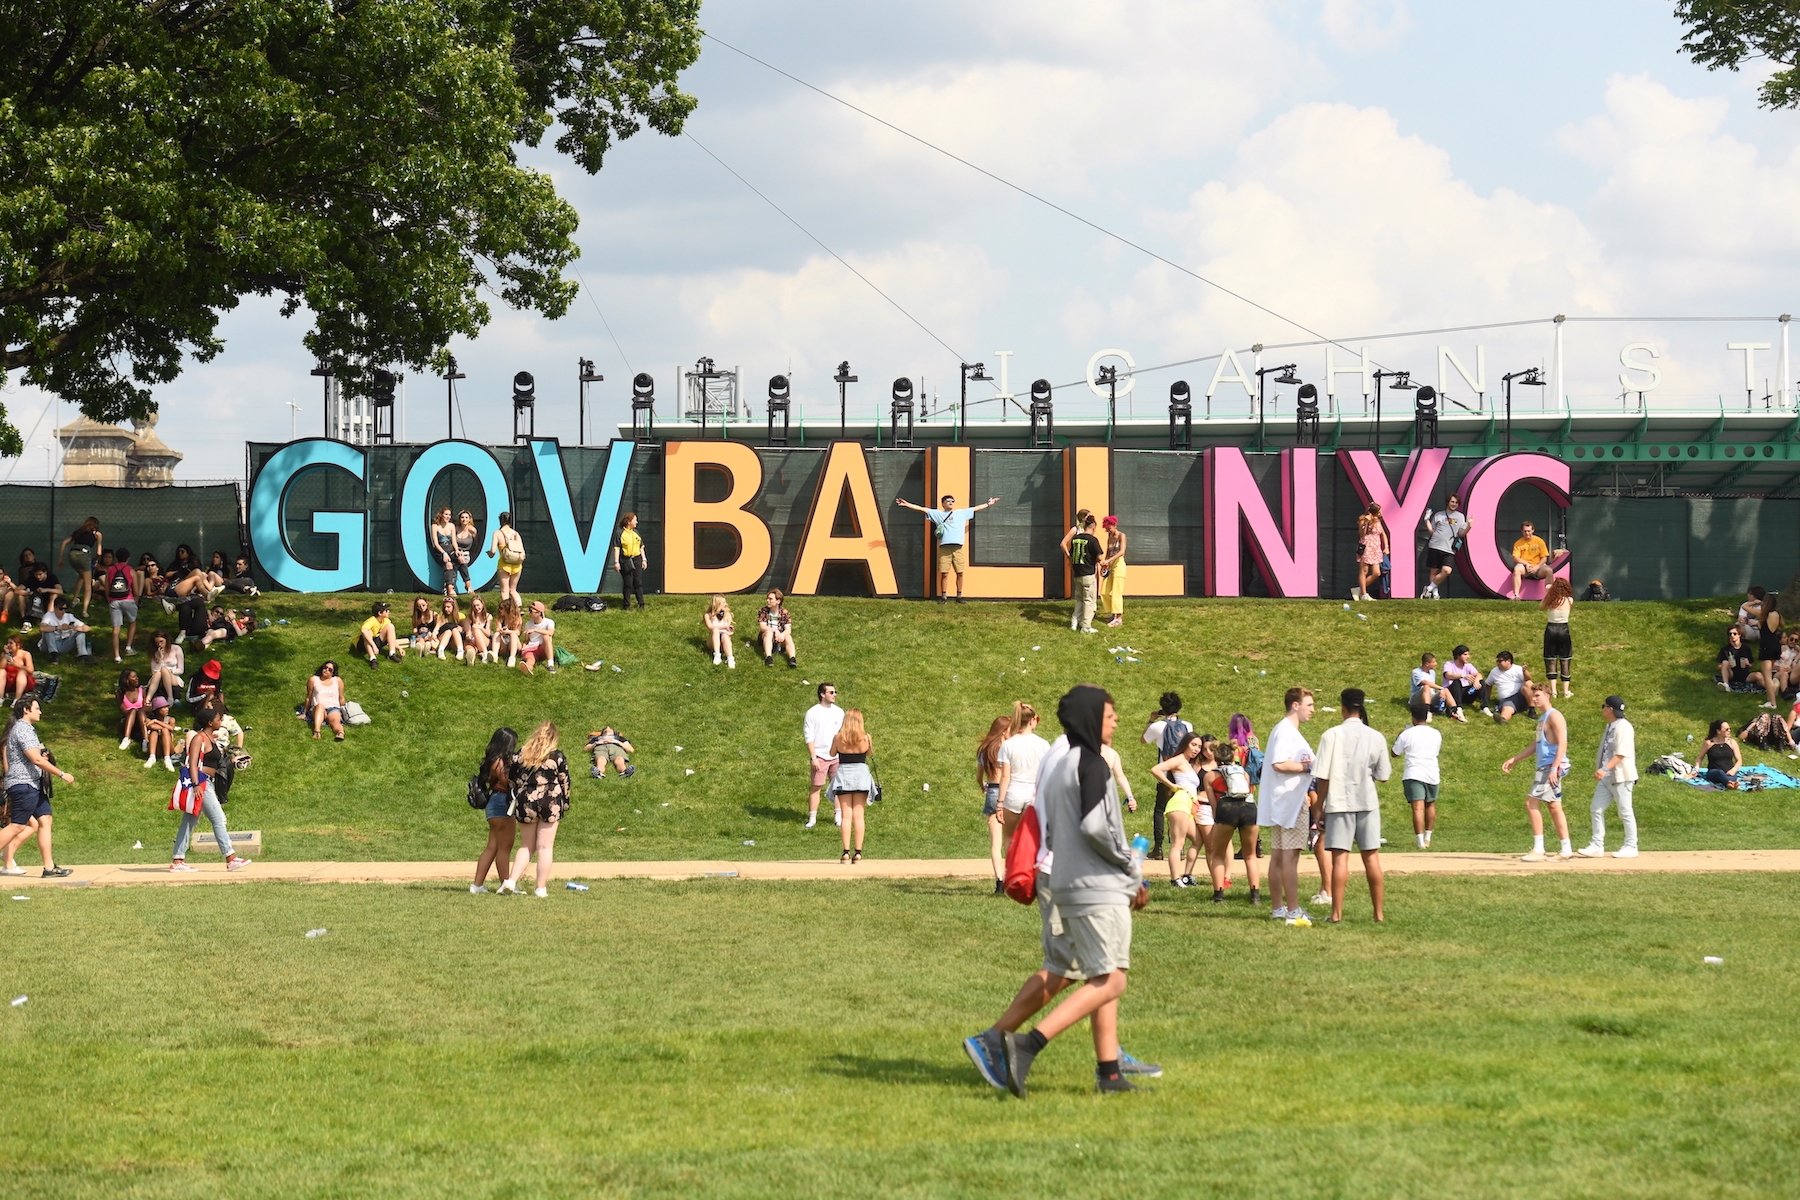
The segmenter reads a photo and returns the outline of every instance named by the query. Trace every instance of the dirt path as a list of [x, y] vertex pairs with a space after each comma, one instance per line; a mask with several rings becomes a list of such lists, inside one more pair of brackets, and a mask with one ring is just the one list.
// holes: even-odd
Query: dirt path
[[[30, 867], [26, 876], [0, 879], [0, 891], [17, 892], [39, 888], [273, 881], [311, 883], [410, 883], [469, 879], [472, 862], [296, 862], [260, 861], [237, 873], [227, 873], [220, 862], [197, 862], [195, 873], [171, 875], [162, 863], [76, 866], [68, 879], [46, 880]], [[852, 867], [832, 861], [776, 861], [556, 862], [556, 880], [631, 879], [672, 880], [719, 878], [780, 880], [915, 879], [983, 880], [990, 877], [985, 859], [917, 860], [869, 859]], [[1512, 875], [1612, 872], [1692, 873], [1758, 871], [1800, 871], [1800, 850], [1648, 852], [1633, 860], [1584, 859], [1528, 865], [1513, 855], [1446, 853], [1404, 853], [1385, 856], [1382, 864], [1389, 875], [1424, 874]], [[1311, 855], [1302, 857], [1302, 874], [1313, 872]], [[1160, 863], [1151, 878], [1161, 881]], [[1241, 868], [1233, 874], [1241, 882]]]

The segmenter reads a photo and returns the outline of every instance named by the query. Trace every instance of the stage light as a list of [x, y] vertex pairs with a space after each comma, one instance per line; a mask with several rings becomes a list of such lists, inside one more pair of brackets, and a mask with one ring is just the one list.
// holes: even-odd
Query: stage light
[[849, 361], [845, 360], [840, 362], [837, 372], [832, 379], [838, 384], [840, 395], [840, 437], [846, 436], [847, 428], [847, 384], [858, 381], [858, 376], [850, 372]]
[[[891, 388], [890, 414], [893, 446], [913, 446], [913, 428], [915, 408], [913, 380], [904, 376], [894, 379]], [[905, 416], [906, 427], [904, 437], [900, 430], [900, 419]]]
[[[776, 374], [769, 379], [767, 387], [767, 444], [788, 446], [791, 415], [791, 382], [787, 375]], [[778, 413], [781, 418], [782, 426], [780, 434], [776, 435], [775, 422]]]
[[1318, 444], [1320, 409], [1317, 386], [1307, 383], [1300, 386], [1296, 394], [1296, 429], [1295, 436], [1297, 444]]
[[1435, 388], [1425, 385], [1417, 388], [1415, 399], [1415, 445], [1437, 447], [1439, 413], [1438, 394]]
[[[1053, 445], [1053, 387], [1047, 379], [1041, 378], [1031, 383], [1030, 392], [1029, 413], [1031, 424], [1031, 446], [1036, 447], [1049, 447]], [[1042, 424], [1042, 431], [1040, 435], [1040, 420]]]
[[578, 444], [585, 445], [587, 438], [586, 419], [585, 415], [587, 403], [588, 387], [592, 383], [603, 382], [605, 377], [597, 372], [594, 361], [581, 356], [578, 360]]
[[514, 416], [514, 440], [516, 444], [528, 441], [535, 436], [535, 379], [529, 371], [519, 371], [514, 375], [512, 387], [512, 400]]
[[654, 440], [654, 411], [655, 397], [653, 376], [644, 372], [639, 372], [633, 377], [631, 403], [634, 439]]
[[[1187, 381], [1179, 380], [1170, 385], [1169, 402], [1169, 449], [1192, 449], [1191, 430], [1192, 416], [1191, 387]], [[1176, 431], [1179, 422], [1180, 432]]]
[[[1505, 449], [1510, 453], [1512, 449], [1512, 387], [1515, 380], [1522, 386], [1542, 387], [1547, 385], [1541, 376], [1541, 368], [1533, 367], [1522, 371], [1505, 373], [1502, 378], [1505, 401], [1505, 422], [1506, 426]], [[1558, 322], [1563, 318], [1557, 317]]]

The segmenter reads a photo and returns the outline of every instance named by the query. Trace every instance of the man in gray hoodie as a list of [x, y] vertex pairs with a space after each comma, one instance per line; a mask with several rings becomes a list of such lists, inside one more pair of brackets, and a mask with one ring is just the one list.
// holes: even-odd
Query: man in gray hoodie
[[[1036, 892], [1042, 920], [1043, 967], [1026, 980], [1006, 1013], [990, 1029], [965, 1040], [965, 1049], [986, 1080], [1023, 1098], [1032, 1061], [1053, 1037], [1089, 1017], [1097, 1059], [1096, 1088], [1103, 1092], [1135, 1090], [1127, 1075], [1160, 1076], [1160, 1068], [1131, 1059], [1120, 1050], [1117, 1024], [1119, 1002], [1126, 990], [1131, 938], [1131, 912], [1148, 903], [1140, 866], [1127, 842], [1116, 787], [1100, 747], [1110, 741], [1117, 719], [1112, 698], [1098, 686], [1078, 685], [1062, 698], [1057, 715], [1066, 733], [1041, 764], [1035, 805], [1044, 831]], [[1013, 1032], [1073, 981], [1082, 985], [1056, 1005], [1029, 1034]]]

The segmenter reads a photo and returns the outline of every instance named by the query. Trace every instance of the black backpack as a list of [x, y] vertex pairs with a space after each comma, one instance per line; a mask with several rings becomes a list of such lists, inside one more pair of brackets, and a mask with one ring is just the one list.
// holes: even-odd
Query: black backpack
[[606, 610], [606, 601], [598, 596], [588, 597], [572, 595], [563, 596], [553, 603], [552, 610], [559, 612], [602, 612]]
[[122, 599], [130, 596], [132, 591], [128, 567], [116, 565], [108, 569], [107, 586], [107, 596], [112, 599]]

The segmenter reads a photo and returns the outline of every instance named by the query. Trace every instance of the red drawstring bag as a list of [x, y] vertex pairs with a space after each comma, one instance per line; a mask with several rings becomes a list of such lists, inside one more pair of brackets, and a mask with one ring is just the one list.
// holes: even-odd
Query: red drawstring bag
[[1033, 802], [1025, 807], [1013, 832], [1005, 860], [1004, 891], [1009, 897], [1022, 904], [1029, 905], [1035, 903], [1037, 863], [1042, 841], [1040, 819]]

